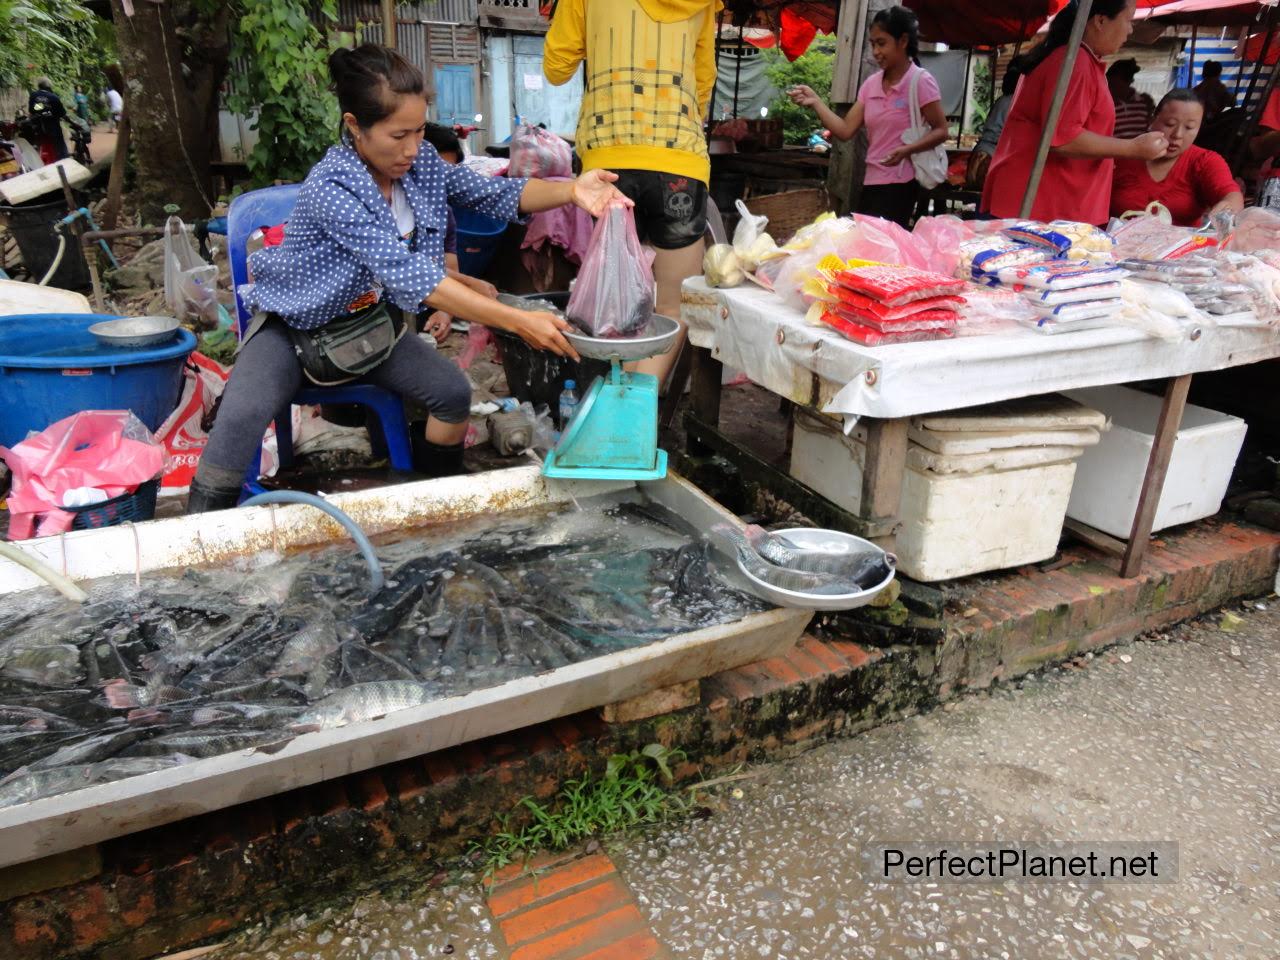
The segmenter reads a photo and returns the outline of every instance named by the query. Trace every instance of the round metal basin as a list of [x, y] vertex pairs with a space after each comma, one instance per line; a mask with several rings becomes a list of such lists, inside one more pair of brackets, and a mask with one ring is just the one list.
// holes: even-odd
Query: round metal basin
[[896, 557], [867, 540], [847, 533], [828, 529], [799, 527], [770, 531], [791, 541], [799, 547], [817, 549], [833, 553], [861, 553], [872, 550], [884, 555], [890, 573], [881, 583], [860, 592], [845, 594], [810, 594], [786, 590], [772, 585], [755, 577], [737, 560], [738, 569], [758, 595], [782, 607], [828, 611], [849, 610], [867, 605], [892, 582], [896, 575]]
[[677, 339], [680, 331], [679, 324], [674, 319], [662, 315], [654, 314], [648, 323], [636, 336], [624, 338], [600, 338], [588, 336], [576, 330], [565, 331], [565, 336], [582, 357], [603, 360], [634, 361], [665, 353]]
[[103, 345], [114, 347], [141, 347], [157, 345], [172, 340], [180, 326], [180, 322], [176, 318], [159, 316], [143, 316], [104, 321], [93, 324], [87, 329]]

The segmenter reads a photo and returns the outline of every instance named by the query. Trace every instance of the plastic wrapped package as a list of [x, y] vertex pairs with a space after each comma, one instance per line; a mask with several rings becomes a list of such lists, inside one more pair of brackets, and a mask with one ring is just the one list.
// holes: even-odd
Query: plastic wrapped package
[[1066, 289], [1024, 289], [1021, 294], [1034, 305], [1047, 305], [1054, 306], [1100, 300], [1117, 299], [1121, 293], [1121, 284], [1116, 282]]
[[825, 309], [854, 323], [883, 332], [899, 331], [904, 332], [945, 329], [957, 325], [958, 315], [954, 310], [944, 309], [936, 309], [926, 310], [899, 318], [887, 319], [876, 314], [844, 303], [826, 304]]
[[834, 283], [829, 290], [841, 304], [883, 321], [891, 321], [905, 319], [919, 313], [942, 311], [956, 312], [964, 302], [964, 298], [959, 296], [946, 296], [932, 297], [914, 301], [901, 306], [888, 306], [877, 300]]
[[1249, 288], [1254, 310], [1259, 319], [1271, 324], [1280, 323], [1280, 269], [1254, 257], [1237, 254], [1224, 254], [1222, 261], [1222, 278], [1224, 282], [1243, 285]]
[[998, 287], [972, 286], [966, 290], [964, 306], [960, 308], [957, 336], [972, 336], [1005, 333], [1018, 328], [1018, 320], [1038, 319], [1039, 315], [1025, 298], [1014, 291]]
[[1065, 321], [1046, 316], [1030, 319], [1021, 319], [1017, 322], [1023, 327], [1045, 335], [1055, 335], [1061, 333], [1076, 332], [1115, 326], [1115, 317], [1096, 317], [1077, 320]]
[[1101, 265], [1085, 261], [1050, 261], [1002, 268], [995, 274], [1002, 285], [1047, 290], [1066, 290], [1119, 281], [1127, 275], [1126, 271], [1112, 264]]
[[923, 270], [929, 269], [930, 258], [920, 241], [898, 224], [873, 217], [858, 214], [853, 217], [857, 228], [845, 256], [881, 263], [908, 266]]
[[855, 322], [829, 309], [822, 311], [822, 321], [854, 342], [868, 346], [876, 346], [928, 341], [953, 338], [954, 334], [955, 324], [941, 325], [928, 329], [905, 330], [893, 329], [882, 331], [861, 323]]
[[568, 319], [591, 336], [609, 338], [634, 336], [648, 323], [653, 313], [655, 292], [651, 261], [646, 255], [638, 240], [631, 208], [619, 203], [609, 207], [596, 223], [578, 276], [565, 310]]
[[929, 272], [901, 266], [866, 266], [837, 272], [834, 279], [842, 286], [876, 300], [888, 307], [894, 307], [934, 297], [956, 295], [965, 288], [964, 281]]
[[1120, 261], [1118, 265], [1133, 275], [1161, 282], [1210, 280], [1218, 276], [1217, 261], [1198, 255], [1190, 255], [1181, 259], [1169, 261], [1155, 261], [1131, 258]]
[[1113, 221], [1110, 232], [1115, 242], [1115, 256], [1121, 260], [1135, 259], [1152, 261], [1173, 260], [1216, 247], [1216, 238], [1203, 234], [1199, 234], [1190, 228], [1172, 226], [1153, 216], [1144, 216], [1122, 221]]
[[961, 278], [990, 281], [1000, 270], [1049, 261], [1052, 255], [1042, 248], [1000, 237], [974, 238], [960, 245], [957, 265], [954, 275]]
[[1004, 230], [1003, 234], [1010, 239], [1040, 247], [1047, 250], [1057, 257], [1080, 260], [1110, 259], [1113, 254], [1113, 241], [1107, 233], [1091, 225], [1058, 219], [1047, 224], [1024, 221]]
[[813, 301], [813, 295], [805, 292], [808, 284], [816, 276], [818, 264], [829, 256], [846, 259], [856, 233], [856, 224], [850, 218], [830, 218], [816, 222], [805, 228], [805, 247], [798, 249], [792, 248], [789, 257], [776, 261], [767, 261], [763, 271], [766, 276], [772, 275], [773, 293], [793, 309], [802, 310]]
[[771, 254], [778, 251], [776, 241], [765, 231], [768, 221], [767, 216], [752, 214], [743, 201], [739, 199], [736, 203], [740, 218], [734, 232], [732, 247], [743, 269], [749, 272], [755, 271], [759, 263]]
[[1069, 322], [1111, 317], [1123, 307], [1123, 301], [1117, 298], [1106, 300], [1096, 300], [1077, 303], [1054, 305], [1032, 303], [1032, 307], [1043, 317], [1047, 317], [1060, 322]]
[[1140, 305], [1167, 316], [1193, 318], [1197, 316], [1198, 310], [1186, 295], [1163, 284], [1136, 279], [1129, 279], [1121, 283], [1121, 297], [1127, 306]]

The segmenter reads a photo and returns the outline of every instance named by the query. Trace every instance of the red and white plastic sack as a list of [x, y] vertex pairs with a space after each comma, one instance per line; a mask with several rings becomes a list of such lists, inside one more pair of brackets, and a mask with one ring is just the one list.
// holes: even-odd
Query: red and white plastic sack
[[653, 315], [655, 299], [654, 279], [652, 269], [653, 255], [642, 248], [638, 239], [632, 208], [617, 202], [608, 208], [597, 222], [565, 312], [569, 320], [593, 337], [614, 338], [634, 336], [644, 329]]
[[533, 178], [572, 177], [572, 149], [566, 141], [555, 134], [536, 126], [520, 125], [514, 133], [510, 145], [510, 161], [506, 176], [513, 178]]
[[[183, 390], [177, 407], [156, 432], [156, 439], [164, 446], [170, 460], [161, 485], [163, 493], [179, 494], [189, 487], [207, 443], [213, 412], [229, 377], [229, 371], [218, 363], [195, 351], [185, 367]], [[273, 476], [279, 466], [274, 427], [269, 428], [264, 438], [262, 454], [262, 475]], [[297, 422], [292, 436], [299, 437]], [[297, 408], [292, 408], [295, 421]]]
[[14, 475], [8, 501], [11, 514], [9, 537], [15, 540], [63, 533], [70, 529], [75, 516], [62, 508], [66, 493], [90, 488], [101, 492], [106, 500], [133, 491], [141, 484], [159, 476], [165, 468], [167, 459], [164, 447], [130, 411], [83, 411], [57, 422], [9, 448], [0, 447], [0, 453]]

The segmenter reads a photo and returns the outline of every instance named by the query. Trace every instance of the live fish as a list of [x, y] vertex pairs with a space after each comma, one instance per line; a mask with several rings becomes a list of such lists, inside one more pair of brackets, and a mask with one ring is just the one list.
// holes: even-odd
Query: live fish
[[882, 582], [889, 576], [890, 568], [885, 552], [873, 549], [854, 552], [839, 552], [801, 546], [782, 535], [773, 533], [755, 525], [748, 525], [744, 531], [745, 539], [753, 550], [770, 563], [793, 570], [834, 575], [854, 580], [865, 590]]
[[754, 578], [777, 588], [797, 593], [824, 595], [839, 595], [860, 592], [862, 588], [853, 580], [830, 574], [814, 573], [793, 570], [770, 563], [753, 550], [745, 537], [738, 531], [726, 525], [718, 525], [712, 530], [729, 541], [744, 569]]
[[114, 758], [96, 763], [33, 771], [21, 769], [0, 781], [0, 808], [14, 805], [94, 785], [171, 768], [190, 761], [188, 757], [165, 757]]
[[358, 684], [325, 697], [299, 716], [294, 726], [297, 730], [323, 730], [378, 718], [402, 709], [423, 704], [439, 692], [427, 684], [402, 681], [380, 681]]
[[79, 649], [71, 644], [58, 643], [46, 646], [24, 647], [12, 647], [3, 656], [3, 664], [0, 668], [0, 674], [8, 678], [50, 687], [62, 687], [79, 682], [84, 676]]

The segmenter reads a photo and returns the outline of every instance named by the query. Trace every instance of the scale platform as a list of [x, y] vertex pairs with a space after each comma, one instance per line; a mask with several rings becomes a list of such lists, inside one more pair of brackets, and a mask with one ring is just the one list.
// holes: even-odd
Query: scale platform
[[638, 337], [613, 339], [596, 338], [569, 331], [566, 336], [581, 356], [611, 361], [610, 376], [594, 380], [556, 446], [547, 456], [542, 471], [545, 476], [564, 479], [653, 481], [667, 476], [667, 453], [658, 448], [658, 412], [659, 384], [656, 376], [622, 371], [622, 363], [665, 353], [680, 333], [678, 323], [670, 318], [656, 314]]

